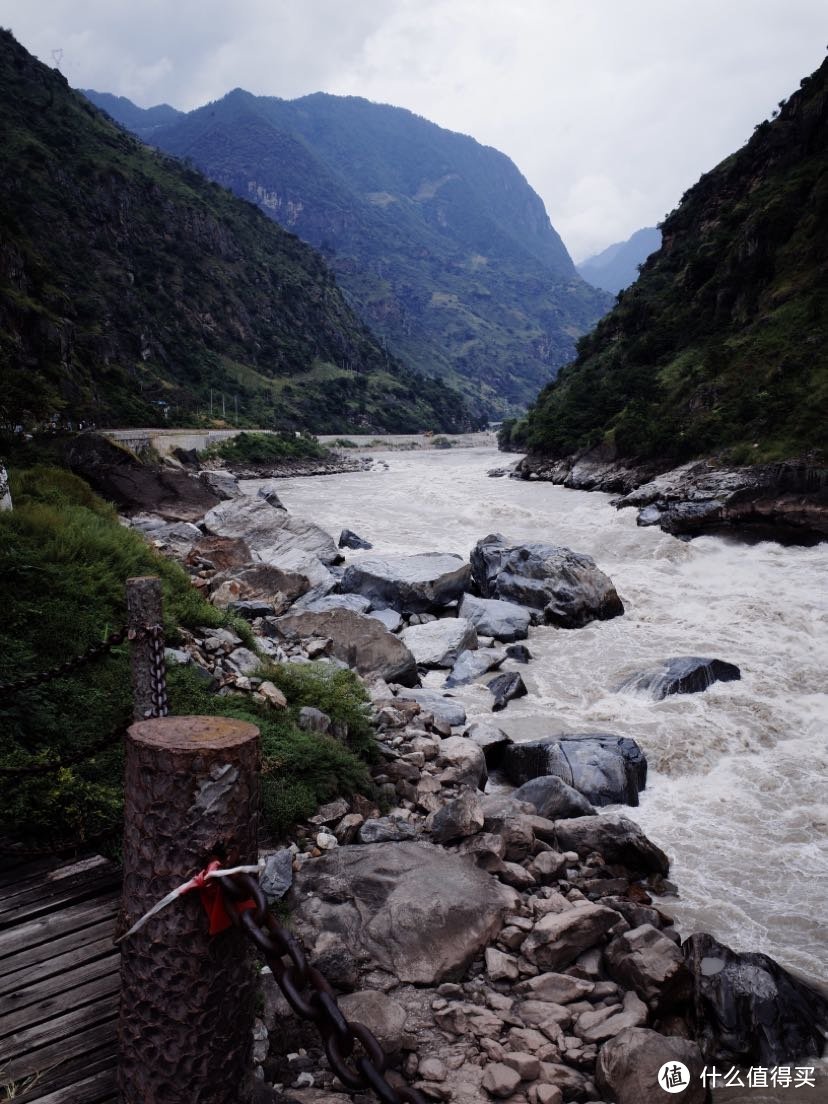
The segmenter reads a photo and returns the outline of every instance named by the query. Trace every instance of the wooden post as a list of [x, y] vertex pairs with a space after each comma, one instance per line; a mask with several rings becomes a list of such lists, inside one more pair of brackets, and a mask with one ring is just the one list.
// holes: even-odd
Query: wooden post
[[131, 640], [130, 654], [133, 692], [134, 718], [138, 722], [156, 715], [156, 705], [153, 698], [155, 651], [153, 641], [145, 632], [146, 626], [163, 624], [161, 579], [153, 576], [127, 578], [126, 590], [128, 629], [137, 633]]
[[[244, 935], [235, 927], [212, 938], [197, 892], [176, 900], [121, 944], [121, 1005], [119, 1027], [119, 1087], [121, 1104], [241, 1104], [249, 1100], [256, 975]], [[165, 717], [132, 724], [127, 735], [125, 763], [124, 876], [120, 932], [126, 931], [166, 894], [201, 870], [217, 851], [228, 865], [255, 863], [257, 855], [260, 749], [258, 728], [245, 722], [221, 717]]]

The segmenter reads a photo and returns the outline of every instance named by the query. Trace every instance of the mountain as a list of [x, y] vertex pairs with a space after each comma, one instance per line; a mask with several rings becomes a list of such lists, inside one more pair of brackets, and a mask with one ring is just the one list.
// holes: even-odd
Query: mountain
[[776, 118], [760, 123], [743, 147], [701, 178], [662, 224], [663, 246], [647, 260], [636, 283], [620, 294], [617, 305], [579, 345], [577, 358], [539, 397], [526, 419], [506, 434], [506, 441], [546, 456], [562, 457], [601, 442], [621, 458], [650, 458], [677, 462], [714, 453], [736, 463], [820, 455], [828, 441], [828, 60], [781, 106]]
[[6, 31], [0, 32], [0, 140], [3, 152], [0, 205], [0, 422], [6, 429], [60, 415], [72, 422], [159, 424], [166, 411], [175, 422], [186, 425], [205, 417], [212, 389], [219, 407], [223, 397], [239, 424], [334, 431], [460, 428], [470, 423], [461, 400], [443, 385], [407, 371], [381, 347], [345, 302], [325, 261], [304, 243], [201, 174], [141, 144], [68, 87], [62, 75], [36, 61]]
[[153, 144], [199, 167], [214, 180], [258, 205], [267, 215], [323, 252], [360, 315], [405, 362], [428, 374], [435, 373], [462, 389], [475, 408], [493, 416], [521, 409], [573, 354], [575, 338], [588, 331], [610, 305], [610, 298], [581, 280], [539, 197], [506, 155], [399, 108], [319, 93], [292, 101], [254, 96], [241, 89], [160, 127], [98, 93], [85, 93], [126, 126], [146, 135]]
[[601, 252], [585, 260], [576, 266], [580, 275], [593, 286], [615, 294], [632, 284], [638, 277], [639, 268], [653, 252], [657, 251], [661, 245], [661, 231], [655, 227], [638, 230], [626, 241], [611, 245]]

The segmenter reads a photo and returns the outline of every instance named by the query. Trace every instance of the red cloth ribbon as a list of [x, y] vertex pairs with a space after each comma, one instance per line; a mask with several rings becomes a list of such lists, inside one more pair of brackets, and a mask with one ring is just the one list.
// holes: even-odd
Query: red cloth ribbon
[[[209, 878], [208, 875], [221, 868], [222, 864], [219, 860], [212, 860], [205, 869], [196, 874], [182, 889], [182, 895], [194, 891], [198, 892], [200, 900], [209, 920], [209, 932], [211, 936], [221, 933], [234, 923], [228, 911], [217, 878]], [[230, 902], [237, 915], [257, 907], [252, 898], [241, 902]]]

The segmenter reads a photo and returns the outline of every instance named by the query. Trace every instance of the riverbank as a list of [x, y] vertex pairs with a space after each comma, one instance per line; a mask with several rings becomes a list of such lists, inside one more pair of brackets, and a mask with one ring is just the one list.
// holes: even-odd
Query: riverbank
[[669, 470], [655, 461], [637, 465], [616, 458], [601, 446], [558, 461], [530, 455], [519, 459], [514, 470], [517, 478], [543, 480], [575, 490], [600, 491], [620, 495], [613, 503], [618, 509], [637, 508], [637, 523], [642, 526], [657, 526], [676, 536], [730, 533], [757, 540], [770, 539], [786, 543], [812, 544], [828, 539], [828, 468], [804, 461], [736, 467], [707, 460], [694, 461]]
[[[388, 472], [374, 471], [318, 479], [281, 481], [275, 488], [263, 488], [269, 498], [247, 501], [252, 509], [234, 522], [231, 519], [245, 505], [245, 499], [228, 499], [223, 515], [210, 512], [201, 524], [211, 535], [191, 534], [202, 563], [192, 562], [194, 579], [203, 591], [211, 591], [220, 601], [247, 603], [255, 627], [267, 635], [260, 638], [265, 647], [282, 649], [285, 658], [296, 662], [322, 658], [330, 663], [358, 662], [371, 653], [375, 658], [379, 641], [383, 646], [379, 653], [391, 667], [384, 686], [367, 669], [362, 672], [371, 688], [381, 745], [384, 749], [375, 781], [382, 788], [387, 807], [366, 809], [363, 804], [340, 806], [330, 820], [303, 827], [296, 846], [311, 858], [295, 859], [301, 899], [305, 865], [309, 871], [334, 860], [324, 858], [328, 850], [335, 850], [340, 865], [345, 854], [370, 856], [369, 848], [408, 844], [406, 835], [414, 831], [413, 841], [425, 840], [460, 859], [462, 850], [480, 854], [495, 872], [484, 869], [483, 873], [521, 894], [523, 905], [510, 905], [511, 913], [525, 925], [506, 923], [523, 934], [519, 945], [509, 946], [508, 939], [519, 940], [511, 933], [503, 940], [502, 916], [497, 937], [490, 937], [473, 952], [470, 965], [466, 959], [442, 980], [435, 979], [427, 1002], [423, 998], [423, 984], [397, 976], [392, 949], [380, 956], [369, 938], [368, 961], [347, 975], [348, 985], [378, 987], [404, 1010], [403, 1024], [417, 1026], [420, 1054], [438, 1052], [443, 1069], [436, 1065], [433, 1081], [423, 1073], [420, 1079], [429, 1085], [438, 1099], [485, 1099], [485, 1095], [476, 1098], [489, 1065], [512, 1067], [484, 1039], [505, 1047], [504, 1053], [534, 1056], [542, 1065], [562, 1065], [572, 1072], [572, 1083], [561, 1082], [567, 1075], [559, 1071], [539, 1071], [552, 1080], [518, 1078], [509, 1091], [500, 1094], [537, 1102], [555, 1097], [540, 1086], [564, 1089], [563, 1099], [595, 1099], [598, 1050], [594, 1054], [588, 1048], [599, 1045], [586, 1039], [577, 1029], [584, 1031], [593, 1023], [589, 1016], [599, 1014], [593, 1025], [630, 1014], [633, 1020], [615, 1021], [612, 1026], [628, 1031], [640, 1030], [631, 1024], [642, 1015], [632, 996], [647, 1006], [644, 1022], [649, 1029], [661, 1025], [655, 1010], [632, 984], [619, 984], [606, 970], [605, 954], [598, 956], [600, 974], [580, 979], [598, 985], [614, 985], [614, 990], [598, 988], [596, 1000], [584, 999], [589, 1007], [570, 1008], [566, 1028], [559, 1024], [565, 1046], [562, 1050], [556, 1033], [554, 1040], [540, 1031], [546, 1043], [541, 1043], [533, 1035], [528, 1038], [538, 1045], [556, 1047], [560, 1062], [526, 1051], [526, 1036], [511, 1036], [512, 1031], [536, 1031], [539, 1023], [528, 1024], [522, 1014], [549, 1016], [550, 1008], [531, 1008], [532, 998], [520, 986], [535, 976], [528, 967], [535, 966], [539, 973], [562, 973], [569, 977], [577, 976], [576, 963], [591, 948], [584, 948], [558, 970], [541, 969], [523, 952], [523, 943], [550, 914], [563, 915], [569, 909], [578, 909], [581, 896], [590, 900], [590, 891], [596, 887], [583, 888], [585, 880], [616, 882], [612, 887], [604, 885], [591, 902], [600, 908], [614, 908], [605, 898], [619, 896], [636, 904], [639, 891], [649, 894], [651, 902], [642, 905], [658, 914], [652, 927], [663, 934], [665, 926], [669, 933], [663, 938], [673, 945], [668, 918], [671, 898], [653, 898], [653, 886], [645, 883], [654, 873], [646, 874], [643, 887], [635, 867], [612, 871], [613, 866], [624, 867], [606, 855], [590, 860], [591, 851], [601, 854], [601, 847], [592, 847], [581, 856], [576, 847], [568, 848], [560, 827], [568, 818], [542, 818], [536, 807], [534, 812], [513, 808], [501, 819], [510, 823], [521, 816], [553, 820], [555, 833], [544, 839], [535, 830], [524, 855], [497, 854], [502, 845], [481, 837], [499, 836], [508, 843], [516, 829], [514, 823], [499, 831], [494, 822], [486, 823], [486, 801], [503, 800], [497, 794], [475, 798], [474, 760], [480, 766], [480, 756], [470, 750], [475, 741], [469, 732], [475, 712], [491, 721], [492, 695], [479, 681], [452, 691], [447, 699], [439, 685], [445, 679], [445, 669], [430, 667], [424, 680], [432, 692], [425, 701], [411, 702], [407, 691], [400, 689], [399, 647], [418, 628], [427, 630], [435, 613], [407, 613], [403, 637], [382, 629], [382, 621], [392, 616], [388, 611], [368, 609], [368, 615], [355, 609], [342, 611], [359, 593], [337, 594], [342, 589], [342, 569], [335, 562], [338, 552], [329, 537], [326, 541], [313, 526], [311, 547], [309, 523], [294, 514], [294, 507], [303, 498], [302, 512], [335, 532], [341, 525], [351, 523], [361, 536], [375, 542], [382, 554], [444, 548], [447, 552], [462, 551], [464, 562], [471, 543], [467, 536], [472, 529], [480, 537], [488, 526], [492, 511], [491, 495], [498, 496], [502, 520], [508, 519], [510, 533], [520, 537], [528, 535], [543, 519], [537, 517], [537, 502], [530, 507], [527, 495], [537, 497], [538, 492], [562, 495], [568, 501], [553, 527], [557, 538], [568, 543], [579, 496], [530, 484], [486, 480], [485, 472], [493, 457], [486, 449], [453, 457], [446, 471], [446, 457], [429, 454], [387, 456]], [[569, 691], [572, 715], [579, 713], [578, 703], [596, 681], [606, 679], [606, 664], [584, 664], [580, 645], [584, 641], [594, 659], [609, 647], [610, 655], [632, 619], [633, 626], [647, 625], [646, 590], [632, 589], [626, 576], [619, 587], [627, 612], [608, 621], [596, 621], [578, 630], [530, 629], [529, 645], [534, 658], [527, 666], [504, 658], [499, 670], [521, 674], [530, 694], [512, 701], [497, 717], [497, 726], [518, 741], [527, 734], [527, 723], [540, 707], [546, 717], [546, 731], [579, 731], [562, 717], [559, 703], [549, 716], [550, 679], [557, 693]], [[627, 728], [619, 729], [623, 735], [629, 727], [638, 730], [631, 734], [648, 747], [653, 720], [660, 715], [675, 730], [674, 720], [690, 705], [692, 716], [706, 717], [709, 730], [710, 719], [732, 695], [742, 702], [755, 690], [754, 672], [734, 651], [732, 640], [725, 658], [738, 659], [748, 685], [726, 684], [691, 697], [706, 701], [691, 703], [691, 698], [679, 702], [676, 697], [660, 705], [628, 697], [618, 696], [622, 712], [632, 715], [627, 718]], [[271, 561], [282, 558], [282, 565], [265, 580], [259, 567], [258, 578], [244, 564], [228, 565], [219, 573], [215, 567], [205, 566], [212, 552], [199, 541], [250, 541]], [[309, 553], [319, 559], [320, 550], [325, 571], [335, 580], [325, 598], [319, 590], [330, 584], [320, 572], [311, 579], [306, 573], [308, 586], [291, 600], [284, 587], [309, 567], [300, 568], [300, 558]], [[461, 800], [461, 807], [443, 815], [452, 818], [461, 811], [466, 826], [456, 843], [451, 837], [435, 843], [433, 825], [444, 810]], [[639, 795], [642, 805], [634, 814], [637, 819], [643, 813], [654, 791], [662, 788], [665, 747], [651, 756], [651, 776], [647, 788]], [[617, 584], [622, 577], [617, 574], [619, 547], [616, 532], [604, 533], [605, 541], [596, 557]], [[717, 889], [712, 914], [731, 907], [734, 895], [738, 899], [737, 882], [723, 892]], [[502, 961], [490, 951], [517, 962], [517, 975], [511, 976], [516, 966], [506, 965], [509, 975], [494, 979], [489, 972], [489, 963]], [[469, 712], [465, 722], [456, 715], [442, 717], [435, 713], [435, 701], [450, 706], [453, 701]], [[328, 908], [325, 888], [308, 882], [313, 897], [311, 910]], [[372, 826], [357, 844], [348, 841], [348, 830], [360, 831], [364, 824], [391, 818], [392, 825]], [[272, 1067], [281, 1084], [292, 1086], [291, 1073], [302, 1075], [295, 1065]], [[306, 919], [310, 945], [328, 950], [330, 941], [313, 932], [312, 917]], [[672, 539], [646, 532], [643, 536], [648, 543], [653, 539], [676, 551], [687, 548]], [[267, 509], [280, 512], [271, 495], [275, 490], [291, 508], [286, 517], [275, 518]], [[599, 951], [622, 932], [608, 930], [592, 937]], [[357, 565], [377, 550], [346, 552], [349, 564]], [[478, 638], [475, 654], [485, 654], [488, 649], [494, 662], [498, 647]], [[560, 664], [568, 652], [579, 654], [567, 687], [567, 667]], [[369, 842], [378, 838], [369, 833], [390, 831], [402, 837], [384, 843]], [[460, 621], [449, 608], [437, 617], [437, 625]], [[474, 501], [466, 472], [473, 466], [479, 497]], [[419, 1069], [403, 1046], [404, 1068], [419, 1075]], [[686, 841], [693, 846], [709, 851], [709, 824], [706, 843], [704, 839]], [[425, 927], [433, 946], [439, 945], [442, 933]], [[483, 1031], [476, 1032], [474, 1009], [482, 1009]], [[680, 568], [681, 559], [662, 559], [663, 567]], [[461, 1049], [478, 1051], [454, 1066]], [[342, 963], [341, 948], [333, 948], [329, 960]], [[573, 547], [593, 552], [582, 540], [571, 540]], [[614, 819], [603, 811], [593, 815], [606, 824]], [[356, 908], [357, 912], [364, 906], [348, 906], [344, 898], [335, 907], [346, 910]], [[461, 781], [456, 774], [452, 779], [452, 770], [465, 769], [467, 776]], [[156, 543], [163, 543], [165, 535], [156, 530], [152, 536]], [[255, 601], [272, 607], [272, 612], [250, 606]], [[552, 901], [560, 911], [529, 900]], [[555, 853], [563, 858], [537, 860], [543, 854]], [[549, 646], [552, 641], [558, 656], [550, 661]], [[670, 849], [679, 853], [685, 841], [675, 842]], [[237, 692], [257, 692], [242, 683]], [[555, 862], [563, 864], [554, 876], [550, 873]], [[658, 832], [647, 830], [657, 842], [663, 842]], [[474, 803], [483, 803], [483, 822]], [[604, 690], [603, 711], [611, 699]], [[280, 610], [271, 600], [280, 593]], [[507, 1078], [501, 1085], [508, 1090], [508, 1074], [495, 1073]], [[566, 1007], [566, 1000], [545, 1001]], [[355, 630], [369, 634], [361, 642]], [[680, 836], [687, 837], [686, 824], [681, 825]], [[549, 864], [549, 869], [537, 877], [540, 867]], [[509, 881], [525, 880], [520, 889]], [[685, 1015], [688, 1034], [695, 1032]], [[590, 516], [599, 503], [590, 501]], [[611, 1035], [599, 1043], [604, 1050]], [[643, 1097], [626, 1098], [641, 1104]], [[440, 1017], [438, 1014], [448, 1009], [450, 1016]], [[636, 531], [623, 527], [631, 538]], [[514, 1050], [518, 1038], [523, 1050]], [[684, 890], [683, 878], [679, 877], [679, 889]], [[541, 931], [553, 929], [551, 921]], [[456, 747], [458, 761], [451, 761]], [[453, 1035], [449, 1024], [459, 1028]], [[213, 556], [221, 549], [214, 544]], [[695, 731], [705, 730], [696, 722]], [[376, 629], [370, 629], [368, 623], [374, 621]], [[461, 864], [469, 867], [469, 856]], [[596, 533], [589, 538], [594, 546]], [[531, 1062], [524, 1069], [535, 1069]], [[412, 926], [418, 928], [423, 918]]]

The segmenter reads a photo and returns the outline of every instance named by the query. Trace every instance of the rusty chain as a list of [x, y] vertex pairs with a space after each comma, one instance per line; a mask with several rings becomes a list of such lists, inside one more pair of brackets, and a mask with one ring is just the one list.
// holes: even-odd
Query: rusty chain
[[125, 628], [107, 635], [103, 641], [92, 644], [84, 652], [61, 663], [36, 674], [29, 675], [12, 682], [0, 683], [0, 699], [65, 676], [102, 657], [109, 653], [113, 647], [124, 643], [128, 635]]
[[[374, 1034], [364, 1025], [348, 1021], [339, 1008], [332, 988], [326, 978], [308, 962], [304, 950], [295, 936], [282, 926], [268, 910], [264, 894], [255, 878], [247, 874], [238, 874], [218, 879], [221, 892], [227, 897], [227, 912], [265, 959], [286, 999], [297, 1016], [316, 1025], [332, 1070], [346, 1088], [353, 1092], [371, 1088], [383, 1104], [427, 1104], [422, 1094], [410, 1086], [399, 1088], [391, 1085], [385, 1076], [387, 1058]], [[238, 912], [232, 905], [250, 899], [255, 902], [255, 908]], [[357, 1043], [363, 1053], [354, 1057]]]
[[[169, 713], [169, 705], [166, 684], [166, 665], [164, 651], [164, 641], [163, 628], [160, 624], [148, 625], [143, 631], [149, 636], [152, 654], [150, 676], [153, 717], [166, 717]], [[130, 630], [129, 636], [132, 640], [138, 635], [137, 630]]]

